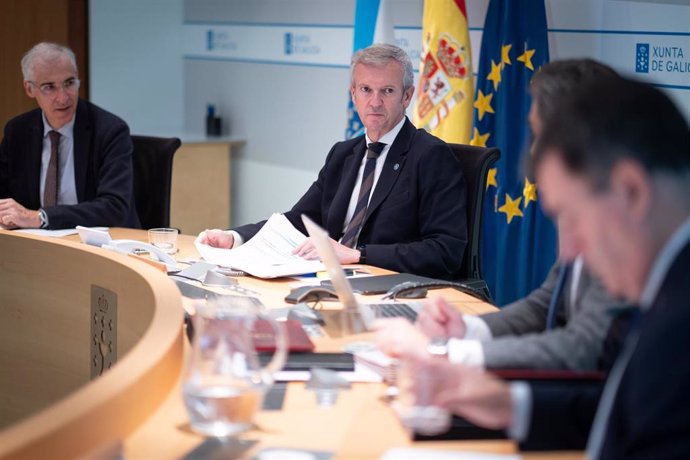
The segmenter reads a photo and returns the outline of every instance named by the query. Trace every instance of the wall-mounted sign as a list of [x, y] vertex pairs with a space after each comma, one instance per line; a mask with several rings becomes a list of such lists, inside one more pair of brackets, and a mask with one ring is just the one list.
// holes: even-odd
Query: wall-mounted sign
[[[184, 27], [184, 57], [190, 59], [201, 59], [322, 66], [348, 68], [352, 54], [353, 26], [321, 25], [230, 24], [200, 23], [186, 23]], [[396, 43], [408, 53], [416, 71], [418, 67], [421, 42], [421, 28], [395, 28], [394, 33]]]

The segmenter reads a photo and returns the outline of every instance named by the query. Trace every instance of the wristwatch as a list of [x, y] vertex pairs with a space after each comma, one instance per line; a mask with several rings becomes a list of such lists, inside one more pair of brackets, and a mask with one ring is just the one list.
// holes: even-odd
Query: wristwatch
[[46, 213], [43, 209], [39, 209], [38, 211], [38, 215], [40, 222], [40, 229], [44, 229], [48, 227], [48, 218]]
[[357, 251], [358, 249], [360, 253], [360, 257], [358, 263], [362, 264], [366, 264], [366, 247], [365, 245], [361, 245], [357, 247]]
[[433, 356], [437, 356], [446, 359], [448, 358], [448, 340], [445, 338], [435, 338], [430, 341], [426, 348], [428, 353]]

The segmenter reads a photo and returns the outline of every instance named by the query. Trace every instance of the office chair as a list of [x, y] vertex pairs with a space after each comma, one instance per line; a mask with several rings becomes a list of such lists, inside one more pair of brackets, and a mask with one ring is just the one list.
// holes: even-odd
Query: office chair
[[459, 281], [468, 287], [482, 294], [487, 300], [491, 301], [491, 295], [487, 285], [482, 276], [480, 255], [483, 207], [488, 171], [500, 157], [500, 150], [496, 148], [488, 148], [459, 144], [449, 144], [460, 164], [466, 183], [466, 200], [468, 243], [465, 251], [459, 276]]
[[182, 143], [179, 138], [166, 138], [132, 135], [133, 148], [134, 190], [135, 203], [138, 216], [143, 229], [170, 226], [170, 203], [173, 161], [173, 156]]

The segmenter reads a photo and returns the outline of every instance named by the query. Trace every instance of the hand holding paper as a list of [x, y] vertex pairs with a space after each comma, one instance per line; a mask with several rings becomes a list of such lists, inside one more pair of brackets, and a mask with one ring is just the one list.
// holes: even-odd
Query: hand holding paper
[[273, 214], [259, 232], [252, 238], [240, 247], [231, 250], [211, 247], [201, 243], [198, 238], [195, 245], [200, 254], [207, 262], [244, 271], [252, 275], [263, 278], [270, 278], [316, 272], [324, 269], [323, 264], [316, 260], [307, 261], [292, 253], [307, 237], [300, 232], [281, 214]]

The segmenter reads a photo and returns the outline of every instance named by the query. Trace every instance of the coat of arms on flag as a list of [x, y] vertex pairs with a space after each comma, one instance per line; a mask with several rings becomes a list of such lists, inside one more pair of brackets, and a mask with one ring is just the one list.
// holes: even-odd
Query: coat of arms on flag
[[472, 102], [473, 93], [471, 55], [464, 0], [426, 0], [424, 7], [424, 18], [422, 52], [419, 87], [414, 117], [415, 126], [426, 130], [448, 142], [468, 143], [471, 124]]
[[420, 78], [420, 86], [422, 90], [418, 97], [418, 112], [421, 119], [426, 119], [433, 111], [435, 116], [429, 117], [428, 126], [432, 129], [436, 127], [450, 109], [468, 96], [461, 87], [454, 88], [449, 79], [466, 79], [470, 73], [467, 67], [468, 61], [468, 53], [465, 46], [459, 44], [451, 35], [443, 33], [439, 41], [436, 56], [431, 49], [427, 49], [423, 59], [423, 72]]

